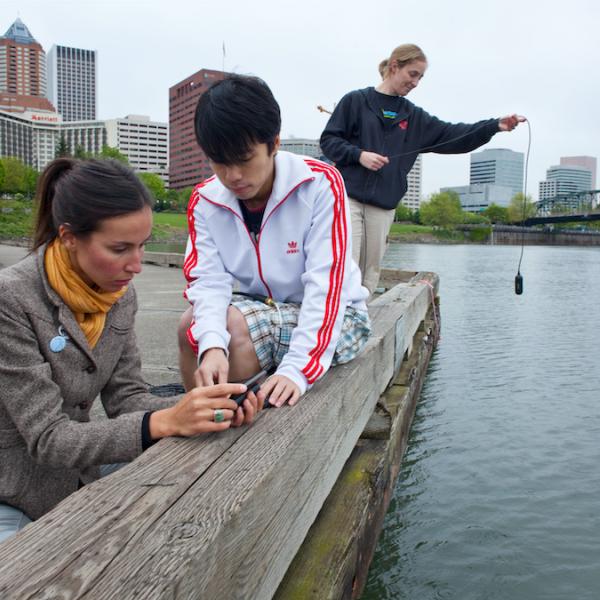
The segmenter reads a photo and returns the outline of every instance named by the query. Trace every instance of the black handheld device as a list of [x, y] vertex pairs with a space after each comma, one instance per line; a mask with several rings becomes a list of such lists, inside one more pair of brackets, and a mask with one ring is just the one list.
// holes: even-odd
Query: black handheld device
[[255, 393], [260, 389], [260, 384], [265, 377], [266, 379], [267, 373], [265, 370], [261, 370], [261, 371], [252, 377], [247, 380], [243, 382], [247, 387], [247, 390], [244, 392], [231, 397], [231, 399], [235, 401], [238, 406], [242, 406], [241, 405], [247, 394], [251, 391]]
[[515, 278], [515, 294], [519, 295], [523, 294], [523, 278], [519, 271]]

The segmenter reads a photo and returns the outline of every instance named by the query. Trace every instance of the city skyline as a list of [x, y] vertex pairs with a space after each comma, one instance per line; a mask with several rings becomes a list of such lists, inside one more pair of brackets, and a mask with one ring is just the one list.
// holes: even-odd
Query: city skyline
[[[592, 105], [598, 83], [593, 78], [596, 42], [593, 24], [600, 15], [600, 8], [590, 1], [576, 0], [569, 5], [569, 12], [556, 19], [561, 4], [552, 0], [541, 10], [512, 1], [489, 3], [484, 16], [472, 0], [457, 1], [450, 6], [439, 0], [424, 5], [411, 0], [401, 6], [410, 18], [405, 24], [396, 5], [375, 0], [366, 12], [358, 2], [331, 2], [325, 7], [310, 0], [301, 7], [290, 7], [269, 1], [250, 6], [234, 1], [228, 10], [176, 0], [167, 9], [155, 2], [82, 3], [60, 0], [51, 6], [35, 0], [6, 0], [2, 34], [19, 16], [47, 52], [55, 44], [93, 49], [98, 52], [98, 117], [103, 119], [135, 114], [148, 114], [152, 120], [168, 121], [168, 88], [202, 68], [254, 74], [265, 78], [282, 106], [283, 137], [318, 138], [327, 118], [316, 110], [317, 103], [332, 108], [346, 91], [378, 83], [377, 64], [397, 44], [409, 41], [419, 43], [429, 57], [429, 68], [420, 86], [407, 98], [443, 120], [468, 122], [518, 111], [531, 119], [532, 141], [527, 190], [536, 200], [538, 182], [544, 179], [546, 170], [561, 156], [600, 154], [600, 129]], [[466, 184], [469, 179], [469, 156], [427, 155], [423, 157], [423, 196], [427, 196], [445, 186]], [[527, 149], [527, 127], [522, 125], [512, 134], [498, 134], [485, 148], [508, 148], [522, 153]], [[398, 19], [381, 19], [381, 13], [391, 11]], [[575, 56], [561, 48], [578, 48]], [[448, 22], [454, 26], [449, 38]]]

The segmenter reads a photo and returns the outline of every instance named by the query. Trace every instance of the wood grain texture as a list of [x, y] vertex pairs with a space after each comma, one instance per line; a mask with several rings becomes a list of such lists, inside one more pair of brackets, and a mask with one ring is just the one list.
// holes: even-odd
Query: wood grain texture
[[[336, 482], [334, 487], [288, 570], [275, 595], [275, 600], [333, 600], [359, 598], [367, 580], [368, 570], [400, 468], [421, 387], [436, 340], [436, 322], [427, 322], [427, 331], [419, 331], [415, 334], [413, 346], [415, 350], [402, 364], [401, 372], [377, 402], [378, 416], [374, 425], [372, 417]], [[387, 430], [380, 426], [383, 415], [388, 426]]]
[[[353, 362], [332, 369], [296, 406], [264, 411], [252, 426], [196, 439], [171, 438], [161, 441], [124, 469], [75, 493], [48, 514], [0, 546], [0, 598], [87, 598], [91, 599], [158, 598], [271, 598], [351, 453], [380, 396], [393, 377], [398, 353], [404, 353], [424, 316], [431, 298], [428, 287], [411, 280], [392, 289], [373, 302], [372, 315], [374, 334], [363, 353]], [[395, 339], [400, 330], [403, 340]]]

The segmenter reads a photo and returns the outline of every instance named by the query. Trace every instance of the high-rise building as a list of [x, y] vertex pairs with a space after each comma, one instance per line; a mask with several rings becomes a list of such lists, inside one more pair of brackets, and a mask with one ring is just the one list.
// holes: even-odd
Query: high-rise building
[[212, 170], [206, 157], [200, 148], [196, 140], [194, 128], [194, 119], [196, 107], [200, 96], [215, 83], [225, 77], [226, 73], [219, 71], [202, 69], [171, 87], [169, 93], [169, 173], [170, 189], [180, 189], [193, 186], [212, 175]]
[[149, 117], [133, 115], [120, 119], [102, 120], [90, 120], [63, 122], [61, 114], [28, 110], [18, 114], [0, 111], [0, 156], [14, 156], [38, 170], [43, 169], [55, 156], [57, 147], [62, 138], [71, 153], [81, 152], [99, 155], [105, 145], [115, 147], [126, 156], [135, 171], [157, 173], [167, 184], [168, 146], [167, 124], [150, 121]]
[[0, 110], [0, 156], [9, 156], [19, 158], [26, 164], [39, 171], [54, 158], [57, 133], [61, 120], [60, 114], [47, 111], [25, 110], [21, 112], [5, 112]]
[[442, 192], [451, 191], [458, 194], [461, 204], [462, 209], [469, 212], [481, 212], [488, 208], [491, 204], [507, 207], [513, 195], [513, 191], [510, 187], [487, 183], [485, 184], [474, 184], [463, 186], [444, 187], [439, 190]]
[[511, 188], [512, 192], [512, 196], [523, 191], [524, 158], [524, 154], [507, 149], [486, 149], [479, 152], [471, 153], [470, 176], [470, 184], [483, 184], [488, 183]]
[[597, 161], [596, 157], [586, 156], [573, 156], [569, 157], [560, 157], [560, 165], [567, 166], [579, 166], [587, 169], [592, 172], [591, 189], [596, 189], [596, 183]]
[[282, 139], [280, 148], [285, 151], [322, 160], [324, 159], [320, 146], [319, 140], [300, 138], [288, 138], [286, 139]]
[[559, 196], [564, 196], [575, 192], [588, 191], [592, 189], [592, 171], [586, 168], [578, 166], [557, 165], [549, 168], [546, 173], [546, 180], [539, 183], [539, 200], [545, 200]]
[[23, 22], [18, 17], [0, 40], [0, 91], [29, 96], [45, 96], [46, 90], [46, 73], [45, 54], [43, 48], [33, 37]]
[[407, 191], [403, 198], [401, 199], [401, 203], [408, 208], [412, 210], [418, 209], [420, 205], [422, 178], [422, 161], [420, 154], [406, 177], [408, 186]]
[[105, 121], [105, 126], [107, 134], [107, 145], [116, 148], [126, 156], [133, 169], [140, 172], [150, 172], [158, 174], [167, 185], [169, 181], [168, 172], [168, 123], [151, 121], [148, 116], [138, 115], [129, 115], [121, 119], [113, 119]]
[[94, 155], [100, 153], [105, 145], [108, 145], [106, 126], [106, 122], [99, 120], [88, 120], [84, 121], [78, 121], [62, 122], [56, 129], [55, 141], [57, 145], [62, 137], [70, 153], [76, 153], [79, 151]]
[[97, 55], [95, 50], [90, 50], [54, 45], [50, 50], [47, 57], [48, 86], [47, 91], [48, 97], [63, 117], [63, 121], [96, 120], [97, 106]]
[[0, 39], [0, 109], [9, 112], [23, 112], [30, 109], [46, 111], [54, 111], [53, 107], [46, 97], [46, 60], [44, 51], [41, 45], [37, 42], [23, 22], [18, 18]]

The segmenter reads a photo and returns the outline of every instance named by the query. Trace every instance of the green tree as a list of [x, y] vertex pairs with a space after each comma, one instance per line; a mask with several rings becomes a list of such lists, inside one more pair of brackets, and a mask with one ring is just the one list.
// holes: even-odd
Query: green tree
[[476, 213], [467, 211], [463, 211], [462, 216], [462, 224], [489, 224], [489, 221], [487, 217], [481, 213]]
[[460, 197], [454, 192], [448, 191], [435, 194], [433, 194], [427, 202], [421, 203], [419, 211], [421, 222], [425, 225], [439, 226], [445, 229], [450, 229], [463, 221], [463, 213], [460, 202]]
[[129, 162], [126, 156], [122, 153], [116, 148], [106, 145], [104, 145], [98, 157], [104, 159], [114, 159], [119, 161], [125, 164], [129, 165]]
[[178, 196], [173, 206], [173, 209], [179, 212], [186, 212], [188, 205], [190, 197], [194, 188], [192, 187], [187, 187], [178, 191]]
[[91, 158], [92, 154], [88, 152], [87, 153], [81, 144], [77, 144], [75, 147], [74, 154], [73, 153], [74, 158], [81, 159], [87, 159]]
[[139, 178], [150, 191], [156, 202], [160, 202], [162, 206], [162, 201], [166, 199], [167, 195], [163, 181], [160, 176], [155, 173], [146, 172], [142, 172], [137, 174]]
[[180, 199], [179, 192], [174, 189], [167, 189], [166, 192], [165, 197], [162, 201], [158, 203], [158, 206], [161, 207], [161, 210], [169, 211], [173, 211], [178, 210], [179, 201]]
[[517, 223], [534, 216], [536, 213], [536, 204], [531, 200], [531, 196], [525, 196], [521, 193], [517, 193], [511, 200], [507, 210], [508, 212], [508, 220], [512, 223]]
[[500, 206], [492, 202], [482, 213], [492, 223], [509, 223], [508, 208]]
[[61, 136], [55, 149], [55, 158], [66, 157], [71, 156], [71, 150], [69, 145], [64, 137], [65, 136]]
[[39, 172], [33, 168], [29, 166], [25, 166], [24, 175], [24, 191], [28, 198], [32, 198], [34, 196], [37, 184], [39, 177]]
[[4, 178], [3, 191], [11, 193], [26, 193], [27, 189], [26, 184], [26, 166], [21, 160], [15, 157], [3, 157], [0, 161], [2, 163], [4, 171]]
[[396, 206], [395, 212], [394, 221], [410, 221], [412, 217], [412, 213], [413, 211], [401, 203]]
[[5, 175], [5, 169], [4, 164], [0, 159], [0, 192], [4, 191]]

